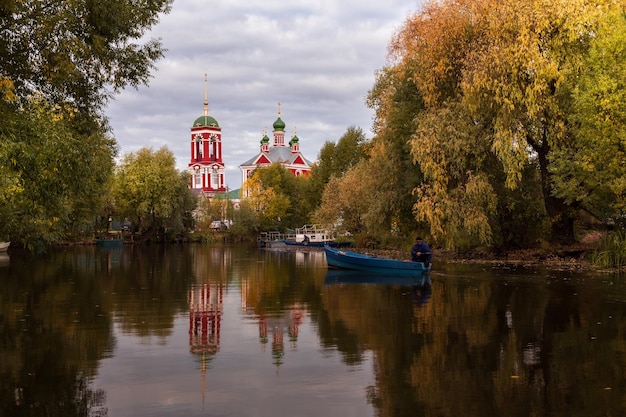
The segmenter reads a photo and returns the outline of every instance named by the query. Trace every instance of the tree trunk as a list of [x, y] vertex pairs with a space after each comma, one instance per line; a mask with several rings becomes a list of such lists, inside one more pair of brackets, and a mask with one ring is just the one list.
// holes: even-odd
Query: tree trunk
[[574, 232], [574, 220], [573, 209], [563, 199], [553, 196], [551, 191], [552, 176], [548, 168], [548, 156], [550, 149], [548, 142], [545, 138], [541, 146], [533, 146], [538, 155], [542, 192], [544, 200], [544, 204], [551, 223], [551, 234], [550, 239], [552, 242], [565, 243], [572, 243], [575, 241]]

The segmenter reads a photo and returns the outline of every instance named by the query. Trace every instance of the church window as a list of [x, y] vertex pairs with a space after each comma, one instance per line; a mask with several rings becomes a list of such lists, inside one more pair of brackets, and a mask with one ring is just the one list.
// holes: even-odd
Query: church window
[[211, 175], [211, 180], [212, 188], [216, 189], [219, 188], [219, 173], [217, 168], [215, 166]]

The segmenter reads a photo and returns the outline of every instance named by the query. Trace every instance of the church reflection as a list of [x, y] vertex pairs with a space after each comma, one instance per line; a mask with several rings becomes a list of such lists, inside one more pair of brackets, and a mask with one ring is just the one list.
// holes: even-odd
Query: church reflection
[[286, 333], [291, 348], [295, 350], [299, 331], [299, 327], [302, 322], [305, 312], [304, 308], [298, 303], [294, 303], [285, 311], [278, 315], [272, 315], [262, 314], [258, 315], [259, 338], [264, 350], [269, 342], [269, 335], [271, 332], [271, 354], [274, 365], [278, 368], [283, 362], [283, 358], [285, 349], [284, 341]]
[[205, 378], [209, 363], [214, 356], [219, 351], [220, 343], [220, 335], [224, 296], [224, 285], [220, 282], [214, 282], [191, 286], [189, 290], [188, 302], [189, 304], [189, 340], [190, 352], [199, 357], [202, 383], [202, 395], [204, 403], [205, 389]]
[[222, 283], [209, 283], [195, 286], [189, 289], [189, 337], [190, 351], [195, 354], [202, 353], [214, 354], [219, 350], [220, 332], [221, 321], [223, 310], [223, 295], [224, 289]]
[[[220, 350], [220, 336], [224, 311], [224, 300], [227, 284], [223, 279], [190, 285], [188, 293], [189, 320], [188, 324], [189, 342], [190, 353], [198, 356], [203, 377], [212, 359]], [[240, 284], [240, 294], [241, 299], [240, 310], [245, 317], [251, 318], [258, 326], [259, 341], [262, 351], [270, 350], [272, 363], [278, 368], [282, 365], [286, 349], [290, 348], [295, 350], [300, 327], [306, 314], [306, 309], [300, 302], [294, 301], [281, 308], [267, 312], [258, 313], [258, 290], [250, 285], [250, 280], [243, 280]]]

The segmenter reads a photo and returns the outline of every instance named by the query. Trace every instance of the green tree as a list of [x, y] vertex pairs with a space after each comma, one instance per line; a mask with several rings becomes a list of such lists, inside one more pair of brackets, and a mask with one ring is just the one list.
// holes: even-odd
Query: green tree
[[316, 206], [319, 204], [323, 192], [326, 185], [332, 176], [341, 176], [359, 161], [367, 156], [367, 148], [368, 142], [362, 129], [355, 126], [350, 126], [341, 138], [336, 143], [329, 141], [325, 142], [320, 151], [317, 162], [312, 168], [310, 180], [311, 185], [312, 201], [308, 202]]
[[0, 239], [7, 239], [30, 248], [39, 243], [54, 243], [66, 238], [70, 231], [90, 226], [98, 209], [102, 206], [106, 185], [111, 174], [116, 150], [115, 142], [100, 130], [95, 130], [87, 136], [84, 130], [76, 125], [73, 112], [62, 108], [54, 108], [44, 101], [34, 99], [19, 110], [9, 115], [0, 129], [0, 135], [4, 138], [0, 142]]
[[373, 179], [373, 197], [366, 216], [369, 232], [375, 234], [377, 224], [379, 233], [387, 233], [393, 229], [401, 236], [406, 235], [423, 226], [418, 224], [413, 213], [413, 190], [423, 182], [423, 174], [419, 165], [414, 163], [411, 153], [410, 139], [417, 126], [416, 116], [424, 109], [424, 103], [420, 92], [412, 81], [408, 79], [397, 68], [389, 67], [377, 72], [376, 83], [368, 95], [367, 104], [377, 112], [374, 122], [375, 136], [368, 150], [371, 172]]
[[36, 242], [51, 243], [64, 239], [69, 231], [81, 230], [108, 204], [104, 198], [117, 147], [102, 111], [111, 94], [126, 86], [136, 86], [147, 83], [155, 61], [164, 55], [160, 40], [146, 39], [145, 34], [158, 20], [160, 14], [169, 12], [172, 0], [159, 0], [140, 4], [132, 1], [98, 2], [83, 0], [69, 2], [24, 0], [20, 1], [0, 1], [0, 138], [0, 239], [7, 239], [32, 247]]
[[68, 2], [44, 0], [26, 0], [11, 2], [0, 2], [0, 78], [12, 84], [17, 98], [23, 100], [35, 94], [42, 94], [45, 100], [55, 103], [70, 103], [82, 113], [90, 114], [102, 107], [109, 95], [108, 86], [116, 91], [128, 85], [135, 86], [147, 83], [154, 62], [164, 54], [160, 40], [144, 38], [146, 34], [158, 21], [159, 15], [170, 11], [172, 0], [159, 0], [138, 3], [128, 0], [109, 2], [82, 0]]
[[621, 228], [626, 226], [626, 28], [626, 19], [623, 13], [616, 11], [606, 15], [602, 20], [596, 36], [591, 40], [591, 48], [582, 65], [580, 77], [568, 80], [573, 92], [572, 112], [569, 119], [574, 131], [570, 139], [571, 146], [557, 150], [558, 157], [552, 169], [555, 178], [554, 185], [556, 195], [581, 208], [606, 224], [616, 223]]
[[156, 151], [146, 148], [125, 155], [117, 171], [113, 191], [114, 199], [119, 215], [126, 217], [139, 226], [140, 231], [150, 237], [159, 230], [177, 232], [182, 232], [189, 224], [191, 213], [196, 208], [196, 198], [188, 187], [189, 180], [186, 173], [176, 171], [174, 154], [164, 147]]
[[259, 220], [252, 204], [252, 200], [247, 198], [240, 201], [239, 209], [233, 211], [233, 223], [229, 230], [232, 235], [235, 236], [244, 238], [262, 231], [259, 222]]

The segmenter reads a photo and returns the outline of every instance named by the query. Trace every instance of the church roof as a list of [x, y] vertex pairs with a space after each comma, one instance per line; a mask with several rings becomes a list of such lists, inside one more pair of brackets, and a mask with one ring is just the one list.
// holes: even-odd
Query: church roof
[[269, 153], [262, 152], [258, 153], [253, 157], [240, 165], [241, 166], [247, 166], [254, 165], [261, 155], [266, 155], [272, 164], [273, 163], [292, 164], [296, 159], [300, 158], [304, 160], [308, 166], [314, 164], [299, 153], [292, 153], [291, 148], [284, 146], [274, 146], [269, 148]]
[[203, 115], [197, 118], [193, 123], [192, 127], [219, 127], [219, 125], [216, 119], [211, 116], [207, 114], [208, 115]]

